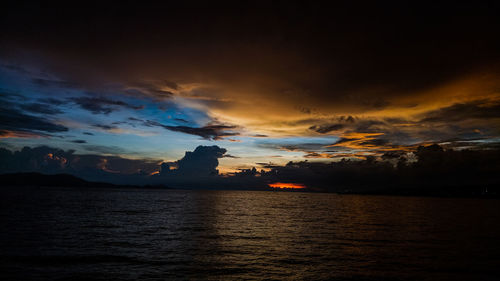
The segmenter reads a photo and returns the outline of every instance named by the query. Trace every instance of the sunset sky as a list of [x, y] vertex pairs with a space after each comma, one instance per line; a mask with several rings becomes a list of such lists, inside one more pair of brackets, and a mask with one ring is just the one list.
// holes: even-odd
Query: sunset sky
[[500, 23], [492, 3], [470, 4], [405, 6], [372, 4], [362, 9], [355, 4], [326, 7], [317, 3], [289, 4], [264, 1], [233, 6], [232, 2], [198, 3], [188, 1], [182, 4], [132, 6], [126, 3], [122, 5], [84, 4], [65, 7], [43, 4], [14, 6], [2, 14], [0, 40], [0, 146], [11, 151], [44, 145], [83, 154], [114, 156], [150, 161], [158, 163], [176, 161], [200, 145], [216, 145], [227, 150], [217, 168], [224, 173], [255, 167], [259, 169], [269, 164], [282, 165], [290, 161], [337, 161], [343, 158], [363, 159], [367, 155], [380, 156], [389, 151], [401, 152], [412, 151], [417, 145], [435, 143], [455, 149], [499, 147], [500, 138]]

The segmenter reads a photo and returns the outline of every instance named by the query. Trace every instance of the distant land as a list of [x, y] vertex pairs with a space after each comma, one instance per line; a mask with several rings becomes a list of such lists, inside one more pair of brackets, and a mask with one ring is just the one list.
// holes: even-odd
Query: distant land
[[18, 173], [0, 174], [0, 186], [6, 187], [9, 186], [13, 187], [18, 186], [28, 186], [51, 187], [85, 187], [108, 188], [119, 188], [123, 187], [130, 188], [162, 188], [169, 189], [169, 187], [162, 185], [145, 185], [141, 186], [137, 185], [121, 185], [103, 182], [98, 182], [88, 181], [72, 175], [66, 174], [44, 174], [33, 172], [27, 173]]
[[[268, 191], [295, 192], [320, 192], [343, 194], [374, 195], [401, 196], [444, 197], [477, 198], [500, 198], [500, 188], [497, 186], [478, 186], [472, 185], [470, 186], [446, 186], [442, 187], [430, 186], [416, 186], [394, 187], [358, 190], [352, 190], [346, 189], [340, 192], [319, 191], [315, 189], [304, 188], [298, 189], [288, 189], [284, 188], [268, 189]], [[88, 181], [69, 174], [44, 174], [33, 172], [28, 173], [18, 173], [0, 174], [0, 186], [5, 187], [18, 187], [22, 186], [26, 187], [30, 186], [35, 187], [81, 187], [104, 188], [135, 188], [158, 189], [177, 189], [162, 185], [122, 185], [103, 182], [98, 182]], [[247, 190], [263, 191], [263, 189], [254, 189], [248, 188], [246, 189], [234, 189], [237, 190]], [[219, 190], [228, 190], [228, 188], [222, 188]], [[187, 188], [178, 188], [182, 190]], [[215, 190], [211, 188], [208, 190]]]

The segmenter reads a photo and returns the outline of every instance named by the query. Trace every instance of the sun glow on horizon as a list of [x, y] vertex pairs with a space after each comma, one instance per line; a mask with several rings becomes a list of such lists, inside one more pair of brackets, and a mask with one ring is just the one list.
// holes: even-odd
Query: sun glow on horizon
[[298, 183], [288, 183], [276, 182], [274, 183], [268, 184], [268, 186], [273, 188], [280, 189], [299, 189], [306, 188], [306, 186], [302, 184]]

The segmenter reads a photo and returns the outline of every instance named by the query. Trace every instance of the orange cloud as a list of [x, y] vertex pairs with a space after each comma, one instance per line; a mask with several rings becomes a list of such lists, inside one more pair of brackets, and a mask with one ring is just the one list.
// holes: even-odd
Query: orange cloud
[[0, 138], [36, 138], [47, 137], [47, 136], [30, 132], [14, 131], [1, 130], [0, 133]]

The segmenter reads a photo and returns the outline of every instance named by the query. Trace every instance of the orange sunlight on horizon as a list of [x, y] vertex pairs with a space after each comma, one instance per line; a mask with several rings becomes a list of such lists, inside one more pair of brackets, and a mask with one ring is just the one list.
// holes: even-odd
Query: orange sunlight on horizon
[[306, 186], [302, 184], [296, 183], [287, 183], [278, 182], [274, 183], [268, 184], [269, 187], [283, 189], [299, 189], [306, 188]]

